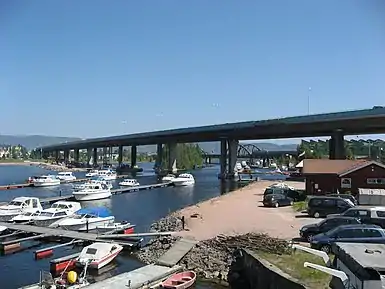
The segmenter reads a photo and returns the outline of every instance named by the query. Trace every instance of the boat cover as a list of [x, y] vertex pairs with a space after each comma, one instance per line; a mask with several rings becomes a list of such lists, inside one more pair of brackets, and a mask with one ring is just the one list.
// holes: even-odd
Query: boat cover
[[80, 261], [81, 260], [88, 259], [92, 259], [99, 260], [112, 253], [114, 248], [115, 249], [121, 246], [115, 244], [98, 242], [90, 245], [86, 247], [84, 247], [79, 256]]
[[77, 211], [76, 214], [86, 214], [93, 215], [101, 217], [107, 217], [111, 216], [111, 215], [108, 209], [104, 207], [92, 207], [88, 208], [83, 208]]

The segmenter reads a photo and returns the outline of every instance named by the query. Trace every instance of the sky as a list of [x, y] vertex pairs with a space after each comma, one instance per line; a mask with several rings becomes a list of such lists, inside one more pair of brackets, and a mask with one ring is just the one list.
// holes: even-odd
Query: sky
[[175, 128], [319, 113], [369, 108], [375, 105], [385, 105], [385, 5], [383, 1], [334, 0], [314, 1], [303, 0], [283, 1], [273, 0], [259, 1], [255, 0], [133, 1], [118, 0], [112, 1], [88, 0], [0, 1], [0, 134], [36, 134], [87, 138]]

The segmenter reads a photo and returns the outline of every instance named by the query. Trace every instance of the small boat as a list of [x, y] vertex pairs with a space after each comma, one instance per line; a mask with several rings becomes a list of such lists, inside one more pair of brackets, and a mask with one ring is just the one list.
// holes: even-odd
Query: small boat
[[50, 186], [55, 186], [60, 185], [60, 179], [53, 175], [43, 175], [33, 179], [32, 182], [33, 186], [37, 187]]
[[98, 176], [102, 177], [105, 180], [116, 180], [117, 178], [117, 174], [113, 171], [110, 169], [104, 169], [106, 170], [102, 170], [98, 171]]
[[105, 233], [113, 231], [121, 231], [129, 228], [132, 229], [132, 233], [134, 230], [134, 226], [136, 225], [133, 225], [128, 222], [122, 221], [124, 222], [109, 223], [101, 225], [96, 227], [96, 229], [98, 232], [99, 233]]
[[90, 268], [99, 269], [110, 263], [122, 250], [123, 248], [120, 244], [109, 243], [97, 242], [85, 247], [84, 247], [76, 261], [77, 265], [85, 266], [87, 263]]
[[95, 177], [99, 175], [99, 171], [97, 170], [91, 170], [84, 176], [89, 177]]
[[77, 201], [86, 201], [103, 199], [112, 197], [111, 196], [111, 190], [105, 184], [101, 183], [100, 183], [88, 182], [90, 183], [85, 183], [83, 187], [78, 190], [73, 192], [73, 195]]
[[62, 219], [51, 224], [49, 227], [54, 228], [59, 227], [63, 229], [77, 231], [84, 231], [96, 229], [98, 226], [102, 226], [106, 224], [113, 223], [116, 217], [110, 215], [109, 211], [103, 207], [96, 207], [94, 208], [83, 208], [79, 210], [73, 215], [69, 217]]
[[0, 226], [0, 235], [4, 234], [8, 229], [6, 226]]
[[57, 178], [62, 181], [72, 181], [76, 180], [76, 176], [74, 176], [72, 172], [60, 172], [57, 174]]
[[176, 179], [176, 176], [173, 174], [168, 174], [162, 178], [162, 182], [166, 183], [171, 182], [175, 179]]
[[175, 289], [185, 289], [190, 287], [195, 283], [196, 279], [196, 273], [192, 271], [184, 271], [186, 272], [177, 273], [173, 275], [163, 282], [161, 284], [162, 288]]
[[25, 223], [33, 221], [33, 219], [41, 214], [41, 211], [37, 210], [30, 210], [32, 211], [27, 211], [22, 214], [16, 216], [9, 220], [9, 222], [21, 223]]
[[43, 210], [43, 209], [38, 198], [32, 197], [17, 197], [10, 202], [6, 205], [0, 206], [0, 221], [8, 221], [16, 216], [25, 213], [23, 212], [34, 211], [39, 211]]
[[131, 187], [136, 186], [140, 186], [140, 183], [135, 179], [124, 179], [123, 181], [119, 183], [119, 186], [129, 186]]
[[58, 201], [53, 204], [50, 208], [43, 210], [40, 214], [33, 217], [32, 218], [33, 223], [38, 226], [44, 227], [48, 227], [51, 224], [61, 219], [68, 217], [72, 215], [77, 211], [81, 209], [81, 205], [77, 202], [62, 201]]
[[182, 173], [184, 174], [181, 174], [176, 178], [173, 180], [172, 179], [172, 183], [176, 186], [186, 186], [195, 184], [195, 180], [193, 176], [192, 175], [187, 173]]

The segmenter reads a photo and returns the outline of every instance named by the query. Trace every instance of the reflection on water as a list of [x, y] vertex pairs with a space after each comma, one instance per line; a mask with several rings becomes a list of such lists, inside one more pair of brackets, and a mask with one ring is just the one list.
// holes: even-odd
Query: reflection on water
[[98, 207], [105, 207], [111, 210], [112, 208], [112, 203], [111, 198], [107, 198], [109, 199], [94, 200], [88, 201], [83, 201], [79, 202], [83, 208]]

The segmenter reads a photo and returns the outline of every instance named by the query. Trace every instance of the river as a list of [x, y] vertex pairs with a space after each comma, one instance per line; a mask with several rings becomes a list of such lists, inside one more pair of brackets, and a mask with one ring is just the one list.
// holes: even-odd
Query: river
[[[147, 231], [150, 225], [157, 220], [176, 210], [222, 194], [238, 188], [238, 182], [229, 182], [224, 185], [217, 179], [218, 165], [193, 171], [197, 183], [192, 187], [172, 187], [115, 195], [111, 199], [96, 201], [81, 202], [83, 207], [94, 206], [104, 206], [109, 208], [117, 221], [125, 220], [137, 225], [135, 231], [140, 232]], [[2, 284], [0, 288], [10, 289], [33, 283], [38, 282], [40, 270], [49, 270], [49, 259], [34, 261], [33, 254], [40, 244], [36, 242], [29, 242], [23, 246], [32, 247], [10, 255], [0, 256], [0, 279]], [[45, 188], [28, 188], [0, 191], [0, 202], [9, 201], [18, 196], [35, 196], [41, 198], [71, 193], [73, 184], [66, 184], [57, 187]], [[29, 176], [53, 173], [35, 166], [12, 165], [8, 166], [2, 165], [0, 169], [0, 185], [16, 183], [23, 183]], [[100, 275], [91, 276], [91, 280], [96, 281], [102, 279], [143, 266], [143, 264], [134, 258], [127, 252], [122, 252], [110, 267], [109, 271]], [[135, 177], [141, 185], [156, 183], [156, 177], [152, 169], [153, 163], [143, 163], [139, 165], [144, 168], [143, 173]], [[53, 258], [65, 256], [80, 251], [79, 247], [72, 248], [66, 247], [55, 250]], [[195, 289], [224, 288], [219, 285], [203, 282], [197, 282]], [[85, 174], [76, 172], [75, 175], [79, 178], [83, 178]], [[113, 185], [117, 187], [117, 182]]]

